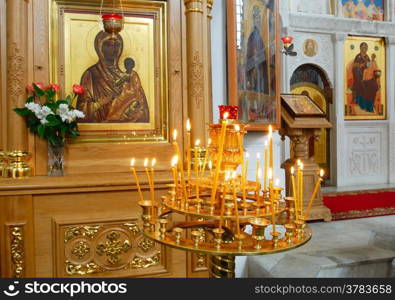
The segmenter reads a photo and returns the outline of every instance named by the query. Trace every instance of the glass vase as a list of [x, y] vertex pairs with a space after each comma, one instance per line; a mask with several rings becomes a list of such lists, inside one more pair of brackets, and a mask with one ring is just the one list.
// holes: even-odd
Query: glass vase
[[63, 176], [65, 175], [64, 166], [65, 166], [64, 159], [64, 154], [65, 146], [63, 142], [61, 145], [55, 145], [49, 142], [48, 143], [48, 176]]

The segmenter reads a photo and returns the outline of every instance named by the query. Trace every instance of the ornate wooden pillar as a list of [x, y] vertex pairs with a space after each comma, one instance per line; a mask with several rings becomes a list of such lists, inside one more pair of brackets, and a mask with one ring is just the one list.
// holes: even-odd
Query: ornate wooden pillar
[[24, 119], [11, 111], [16, 107], [24, 107], [26, 94], [25, 87], [28, 81], [28, 27], [29, 1], [22, 1], [8, 0], [6, 3], [7, 41], [7, 119], [7, 150], [28, 150], [28, 137], [27, 130]]
[[192, 128], [192, 141], [199, 139], [203, 142], [207, 142], [207, 136], [206, 125], [211, 122], [212, 111], [211, 96], [211, 52], [208, 47], [211, 47], [210, 37], [207, 33], [212, 31], [208, 25], [208, 21], [211, 17], [212, 0], [184, 0], [186, 20], [187, 46], [187, 63], [188, 85], [188, 115], [191, 120]]

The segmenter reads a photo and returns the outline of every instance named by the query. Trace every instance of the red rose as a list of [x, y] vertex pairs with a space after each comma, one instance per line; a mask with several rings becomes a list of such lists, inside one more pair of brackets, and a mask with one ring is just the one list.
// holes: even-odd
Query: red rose
[[37, 86], [38, 88], [43, 89], [44, 89], [44, 87], [43, 83], [39, 82], [35, 83], [34, 83], [26, 86], [26, 90], [31, 93], [34, 94], [35, 94], [35, 90], [34, 89], [33, 84]]
[[61, 88], [58, 84], [52, 83], [45, 87], [45, 91], [46, 89], [47, 91], [51, 89], [52, 87], [53, 91], [58, 92]]
[[74, 84], [73, 87], [73, 92], [77, 95], [83, 95], [85, 91], [83, 86], [82, 85]]
[[44, 87], [43, 83], [39, 82], [35, 83], [34, 83], [38, 88], [43, 89], [44, 89]]

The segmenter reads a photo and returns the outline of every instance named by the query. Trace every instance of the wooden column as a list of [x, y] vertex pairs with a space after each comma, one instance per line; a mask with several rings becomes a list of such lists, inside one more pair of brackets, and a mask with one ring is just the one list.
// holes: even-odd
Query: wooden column
[[184, 0], [186, 20], [187, 46], [188, 101], [188, 115], [191, 120], [192, 128], [192, 141], [199, 139], [203, 142], [207, 141], [207, 134], [206, 125], [211, 122], [211, 89], [208, 88], [211, 83], [209, 79], [211, 58], [208, 48], [212, 44], [208, 42], [207, 34], [210, 29], [207, 25], [207, 7], [208, 3], [204, 0]]
[[206, 48], [206, 53], [205, 58], [206, 56], [205, 66], [206, 64], [205, 70], [207, 75], [206, 76], [205, 84], [207, 85], [206, 94], [206, 102], [207, 102], [205, 118], [206, 120], [206, 125], [213, 122], [212, 87], [212, 53], [211, 49], [212, 45], [211, 40], [211, 23], [213, 16], [212, 11], [214, 0], [206, 0], [206, 18], [207, 16], [206, 23], [206, 30], [207, 34], [204, 36], [205, 40]]
[[23, 118], [12, 112], [15, 107], [24, 107], [26, 95], [25, 88], [28, 81], [28, 39], [29, 1], [23, 1], [7, 0], [6, 5], [7, 43], [7, 94], [7, 130], [7, 150], [28, 150], [28, 135], [26, 125]]

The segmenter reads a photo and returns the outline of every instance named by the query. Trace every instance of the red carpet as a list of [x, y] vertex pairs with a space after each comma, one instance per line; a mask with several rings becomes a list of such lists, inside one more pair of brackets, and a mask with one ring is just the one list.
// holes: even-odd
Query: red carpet
[[352, 194], [328, 196], [324, 196], [324, 203], [331, 211], [333, 220], [347, 219], [369, 217], [393, 214], [395, 214], [395, 192], [391, 191], [387, 192], [377, 192], [367, 191], [365, 192], [359, 192], [359, 194]]

